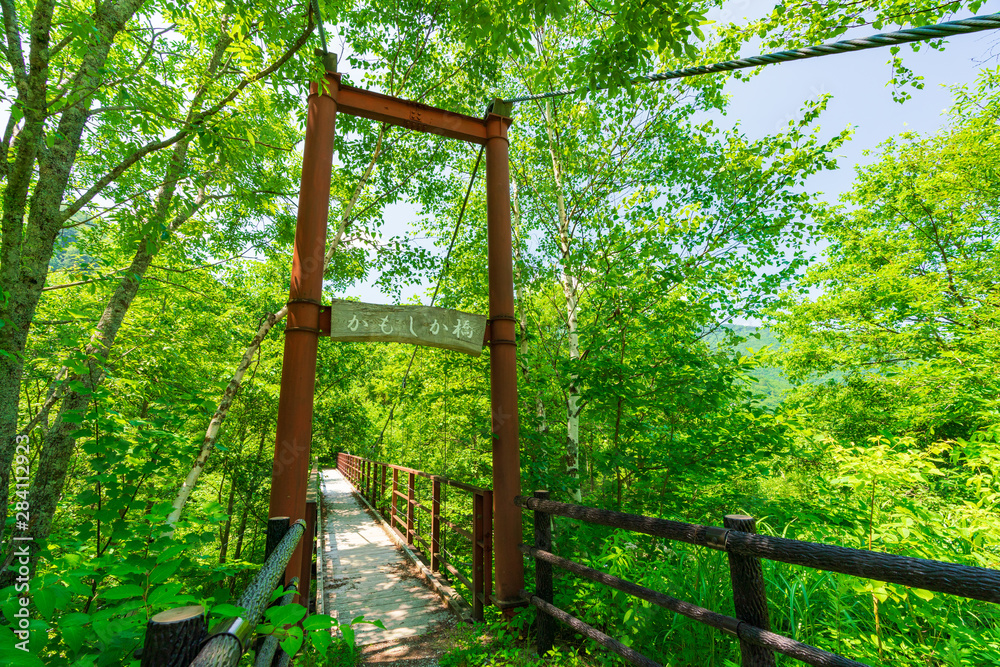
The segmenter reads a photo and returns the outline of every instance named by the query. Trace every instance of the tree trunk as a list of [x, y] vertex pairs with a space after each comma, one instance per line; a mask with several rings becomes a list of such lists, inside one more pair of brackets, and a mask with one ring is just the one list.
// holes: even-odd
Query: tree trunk
[[219, 563], [225, 563], [227, 558], [227, 553], [233, 512], [235, 503], [236, 487], [235, 475], [232, 476], [227, 508], [227, 518], [220, 535], [220, 552]]
[[[517, 279], [516, 296], [520, 334], [518, 338], [518, 360], [520, 364], [524, 387], [528, 388], [531, 384], [531, 375], [527, 352], [528, 322], [527, 311], [525, 307], [524, 288], [524, 278], [521, 272], [521, 256], [520, 246], [516, 245], [514, 251], [514, 255]], [[543, 435], [548, 432], [545, 406], [540, 385], [535, 390], [536, 417], [538, 433]], [[520, 230], [521, 212], [516, 180], [513, 184], [512, 200], [513, 218], [516, 232]]]
[[[234, 559], [238, 561], [241, 557], [248, 518], [250, 514], [250, 510], [253, 494], [253, 488], [248, 488], [247, 493], [243, 499], [243, 511], [241, 515], [234, 556]], [[254, 461], [253, 470], [256, 470], [259, 464], [268, 433], [267, 427], [261, 433], [260, 441], [257, 454]], [[230, 587], [231, 592], [234, 591], [237, 581], [237, 575], [234, 575], [231, 582]]]
[[275, 324], [287, 315], [287, 305], [276, 312], [267, 316], [242, 357], [233, 376], [223, 394], [222, 399], [208, 426], [199, 454], [183, 483], [173, 504], [173, 510], [166, 520], [169, 527], [165, 534], [172, 535], [176, 523], [180, 516], [181, 512], [201, 474], [217, 439], [220, 429], [239, 390], [244, 376], [261, 344]]
[[[578, 302], [577, 294], [578, 280], [572, 271], [571, 256], [572, 232], [567, 218], [562, 167], [558, 149], [558, 140], [550, 102], [545, 102], [545, 121], [551, 158], [557, 204], [557, 234], [561, 257], [561, 282], [565, 304], [569, 355], [571, 367], [575, 367], [580, 359], [577, 316]], [[579, 474], [579, 428], [580, 418], [578, 374], [571, 372], [566, 394], [567, 429], [565, 462], [566, 472], [571, 480], [570, 491], [571, 501], [581, 503], [582, 495]]]
[[[78, 423], [67, 421], [67, 415], [85, 415], [92, 391], [103, 381], [104, 366], [127, 311], [139, 289], [141, 280], [160, 246], [162, 231], [141, 240], [131, 264], [105, 308], [87, 350], [89, 373], [75, 377], [85, 386], [80, 390], [67, 390], [53, 425], [48, 432], [39, 458], [35, 477], [29, 491], [29, 501], [35, 523], [30, 532], [34, 539], [30, 544], [36, 544], [45, 540], [50, 533], [52, 521], [65, 480], [67, 470], [75, 445], [75, 439], [71, 434], [79, 429]], [[177, 215], [166, 230], [173, 231], [191, 217], [205, 202], [204, 191], [187, 212]], [[0, 580], [0, 587], [7, 585], [9, 573], [5, 573]], [[186, 152], [181, 152], [177, 157], [179, 166], [186, 159]], [[165, 205], [157, 212], [165, 218]], [[173, 197], [171, 193], [164, 193], [164, 201]]]
[[[82, 101], [65, 109], [52, 133], [52, 148], [44, 148], [49, 53], [54, 1], [44, 0], [35, 4], [26, 41], [31, 45], [26, 71], [21, 46], [21, 36], [14, 3], [4, 2], [2, 6], [8, 37], [7, 52], [18, 92], [17, 106], [25, 112], [25, 124], [15, 139], [13, 162], [9, 168], [4, 160], [7, 182], [3, 194], [2, 233], [0, 237], [0, 288], [7, 293], [0, 303], [0, 400], [0, 538], [7, 515], [10, 472], [14, 454], [24, 355], [30, 326], [46, 279], [55, 241], [63, 225], [61, 206], [93, 98], [89, 95]], [[94, 16], [92, 40], [68, 89], [73, 91], [98, 87], [107, 57], [115, 38], [142, 4], [142, 0], [99, 4]]]

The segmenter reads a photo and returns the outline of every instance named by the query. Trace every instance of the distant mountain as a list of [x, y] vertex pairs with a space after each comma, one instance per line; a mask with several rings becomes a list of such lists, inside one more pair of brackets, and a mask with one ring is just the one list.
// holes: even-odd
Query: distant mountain
[[[774, 367], [759, 367], [754, 369], [748, 374], [757, 381], [752, 388], [753, 393], [758, 396], [763, 404], [773, 408], [781, 402], [783, 396], [792, 386], [781, 370]], [[745, 325], [729, 325], [727, 328], [743, 339], [743, 343], [736, 345], [734, 349], [740, 356], [752, 357], [766, 347], [776, 349], [780, 347], [780, 341], [769, 328], [762, 326], [758, 327]], [[716, 332], [709, 337], [709, 341], [715, 345], [725, 344], [725, 334], [721, 332]]]

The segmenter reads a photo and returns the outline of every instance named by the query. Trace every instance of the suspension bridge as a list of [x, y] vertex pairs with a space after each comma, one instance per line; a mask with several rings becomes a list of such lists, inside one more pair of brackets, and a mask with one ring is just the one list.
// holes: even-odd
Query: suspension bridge
[[[150, 619], [141, 660], [142, 667], [233, 665], [253, 646], [257, 667], [289, 664], [293, 658], [279, 648], [276, 636], [254, 637], [274, 589], [282, 588], [273, 604], [297, 603], [334, 619], [332, 632], [352, 633], [360, 644], [401, 641], [434, 632], [457, 619], [483, 620], [487, 606], [508, 615], [528, 604], [538, 610], [535, 637], [540, 655], [552, 648], [557, 621], [637, 666], [659, 667], [667, 656], [647, 656], [554, 605], [554, 571], [571, 573], [715, 628], [738, 642], [744, 667], [773, 667], [779, 654], [816, 666], [854, 667], [863, 664], [771, 631], [762, 562], [769, 560], [1000, 604], [1000, 571], [757, 534], [754, 518], [740, 515], [720, 516], [720, 525], [704, 526], [553, 501], [544, 490], [521, 493], [508, 139], [515, 102], [591, 92], [584, 88], [493, 100], [481, 119], [349, 86], [341, 81], [334, 55], [325, 54], [326, 78], [311, 85], [289, 299], [265, 563], [238, 603], [245, 613], [208, 626], [203, 608], [195, 606], [166, 611]], [[488, 316], [428, 307], [323, 302], [323, 273], [336, 116], [343, 113], [480, 145], [485, 154], [489, 301]], [[309, 470], [317, 348], [322, 336], [337, 340], [405, 342], [474, 354], [489, 346], [493, 449], [492, 488], [482, 488], [422, 471], [340, 453], [336, 469]], [[727, 553], [735, 615], [728, 616], [555, 554], [551, 538], [552, 520], [586, 522]], [[641, 77], [635, 83], [667, 80], [1000, 28], [1000, 15], [991, 15]], [[534, 562], [535, 582], [524, 582], [525, 558]], [[533, 520], [534, 538], [524, 539], [522, 519]]]

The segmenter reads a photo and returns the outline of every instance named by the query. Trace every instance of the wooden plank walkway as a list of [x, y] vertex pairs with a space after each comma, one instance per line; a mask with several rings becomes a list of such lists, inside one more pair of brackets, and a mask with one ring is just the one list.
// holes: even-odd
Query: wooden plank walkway
[[432, 632], [452, 622], [454, 618], [451, 611], [438, 595], [430, 589], [401, 550], [395, 546], [383, 528], [362, 506], [352, 492], [352, 486], [336, 468], [320, 471], [320, 488], [322, 495], [321, 523], [325, 533], [322, 541], [323, 605], [325, 611], [343, 624], [363, 614], [369, 620], [381, 620], [387, 629], [382, 630], [370, 625], [355, 625], [358, 645], [399, 640]]

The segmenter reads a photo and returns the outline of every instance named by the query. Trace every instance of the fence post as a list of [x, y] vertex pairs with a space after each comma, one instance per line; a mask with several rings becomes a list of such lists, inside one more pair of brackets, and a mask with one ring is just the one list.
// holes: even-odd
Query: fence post
[[[535, 595], [550, 604], [554, 604], [552, 564], [535, 559]], [[536, 615], [537, 621], [537, 651], [540, 657], [551, 650], [554, 638], [554, 619], [544, 612], [540, 612]], [[533, 512], [534, 524], [534, 546], [538, 549], [551, 552], [551, 517], [547, 514], [537, 510]], [[549, 498], [549, 490], [538, 490], [533, 493], [536, 499], [545, 500]]]
[[270, 517], [268, 520], [265, 545], [264, 561], [266, 561], [274, 550], [284, 537], [290, 526], [290, 518], [286, 516], [284, 517]]
[[187, 667], [198, 653], [207, 634], [207, 624], [204, 607], [197, 605], [166, 610], [155, 615], [148, 621], [141, 659], [141, 667]]
[[386, 482], [387, 470], [387, 464], [383, 463], [381, 466], [381, 485], [379, 497], [382, 502], [381, 509], [383, 516], [387, 513], [387, 507], [385, 503]]
[[483, 530], [484, 508], [484, 499], [482, 493], [476, 492], [473, 497], [473, 559], [472, 584], [473, 620], [481, 623], [484, 619], [483, 611], [484, 600], [482, 596], [484, 589], [484, 535]]
[[411, 472], [408, 477], [407, 506], [406, 529], [406, 538], [407, 544], [412, 546], [414, 542], [413, 533], [414, 535], [415, 493], [415, 484], [416, 474]]
[[397, 505], [398, 479], [398, 469], [393, 468], [391, 502], [391, 512], [390, 525], [393, 529], [397, 529], [396, 526]]
[[[728, 553], [736, 617], [741, 621], [769, 631], [770, 627], [767, 601], [761, 559], [754, 557]], [[758, 646], [740, 640], [741, 667], [775, 667], [775, 653], [770, 649]], [[725, 515], [724, 520], [725, 528], [751, 534], [756, 534], [755, 518], [743, 515]]]
[[484, 556], [484, 580], [483, 584], [484, 598], [484, 605], [489, 605], [493, 589], [493, 494], [491, 490], [487, 489], [483, 491], [483, 507], [484, 511], [483, 526]]
[[431, 529], [431, 569], [434, 573], [439, 571], [441, 555], [440, 534], [441, 491], [441, 480], [436, 476], [432, 478], [432, 506]]
[[315, 492], [311, 490], [307, 495], [306, 512], [305, 516], [306, 528], [302, 540], [302, 560], [301, 575], [297, 589], [299, 602], [311, 614], [311, 590], [312, 574], [314, 565], [313, 558], [315, 554], [315, 541], [317, 525], [317, 501]]

